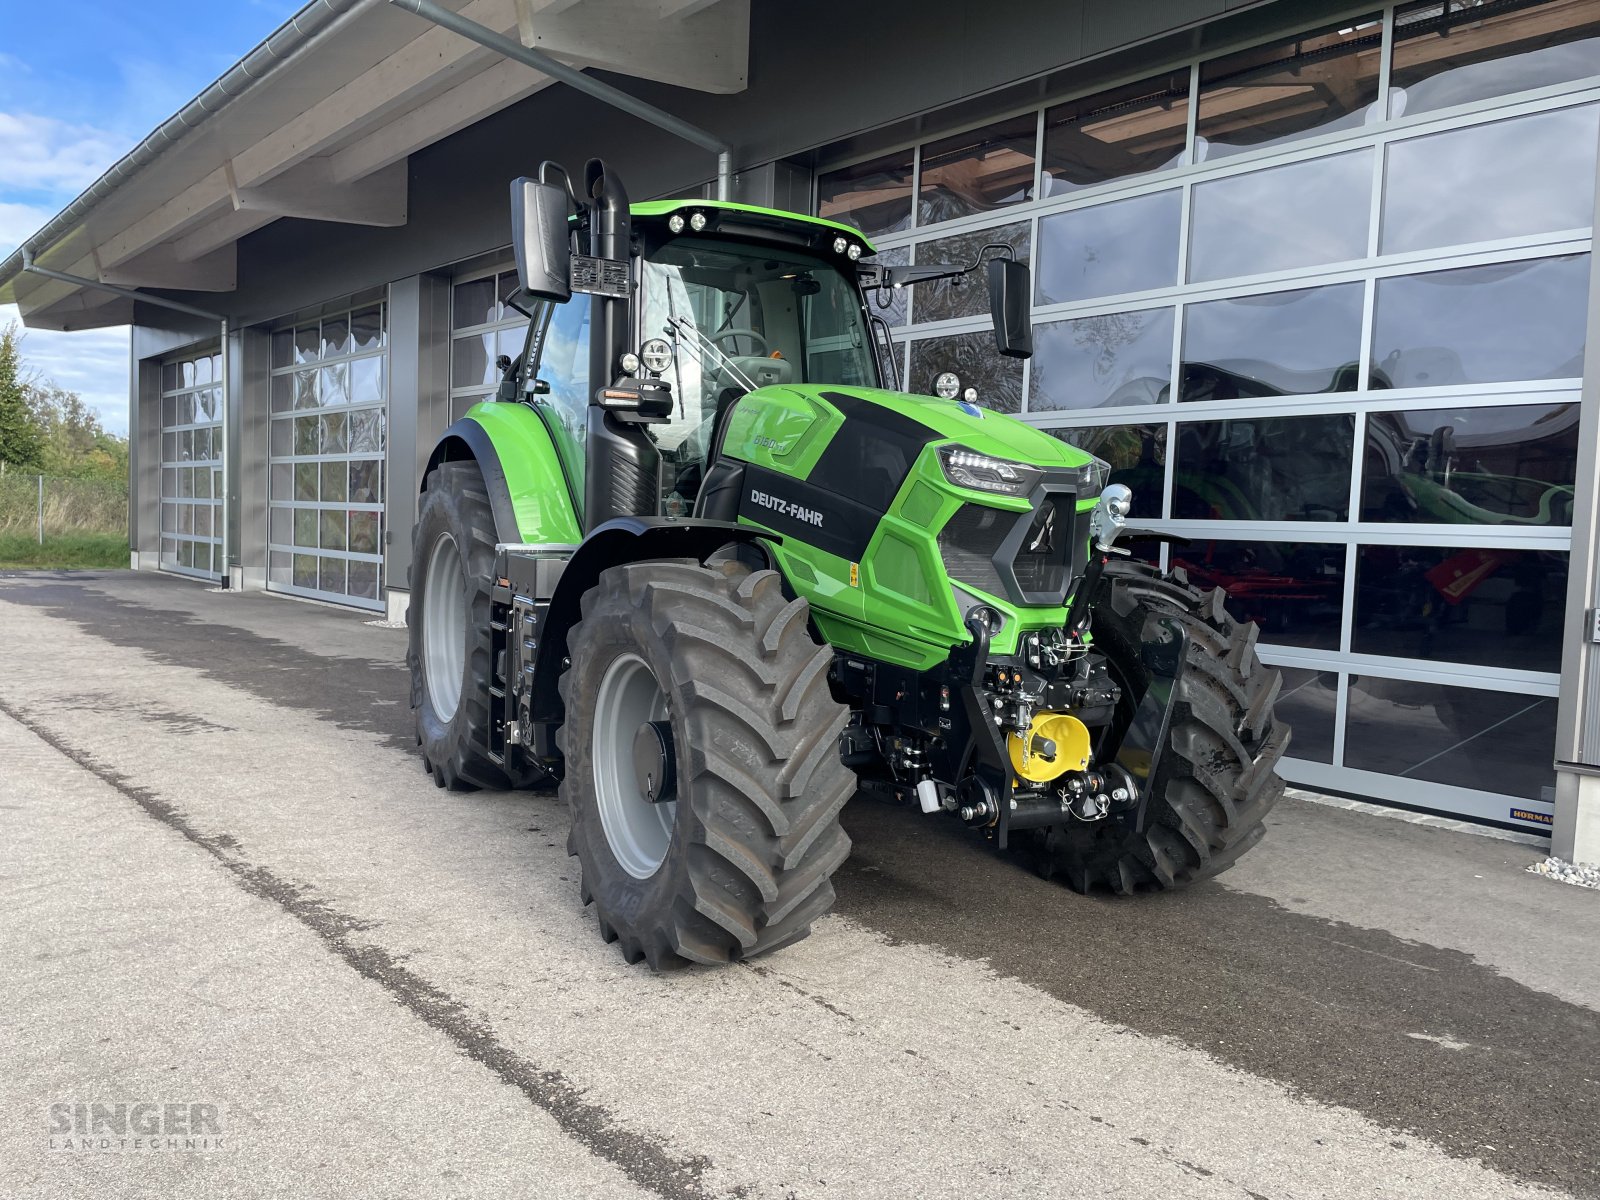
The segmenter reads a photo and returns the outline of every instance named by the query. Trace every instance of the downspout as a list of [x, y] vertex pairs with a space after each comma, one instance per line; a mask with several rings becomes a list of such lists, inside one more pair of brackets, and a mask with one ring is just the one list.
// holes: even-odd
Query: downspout
[[[218, 323], [220, 331], [220, 350], [222, 373], [222, 415], [220, 428], [223, 442], [222, 474], [222, 587], [231, 586], [233, 559], [231, 543], [232, 459], [229, 435], [231, 420], [231, 353], [229, 345], [229, 321], [226, 316], [175, 300], [39, 266], [33, 260], [33, 253], [24, 245], [21, 250], [21, 271], [83, 288], [97, 290], [138, 302], [159, 306]], [[130, 533], [133, 515], [130, 510]]]
[[733, 151], [731, 144], [716, 135], [599, 80], [541, 51], [524, 46], [480, 24], [442, 7], [433, 0], [388, 0], [392, 4], [509, 58], [522, 63], [618, 109], [624, 111], [715, 154], [717, 159], [717, 199], [726, 201], [732, 199]]

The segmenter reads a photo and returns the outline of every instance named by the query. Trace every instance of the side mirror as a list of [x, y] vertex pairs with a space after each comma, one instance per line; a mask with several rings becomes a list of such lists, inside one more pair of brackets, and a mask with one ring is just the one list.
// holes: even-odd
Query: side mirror
[[1031, 277], [1028, 265], [1009, 259], [994, 258], [987, 263], [987, 277], [993, 326], [998, 352], [1004, 356], [1027, 359], [1033, 351], [1031, 331]]
[[511, 192], [513, 246], [522, 291], [536, 298], [562, 304], [571, 298], [570, 265], [571, 245], [568, 218], [568, 195], [563, 187], [523, 177], [513, 180]]

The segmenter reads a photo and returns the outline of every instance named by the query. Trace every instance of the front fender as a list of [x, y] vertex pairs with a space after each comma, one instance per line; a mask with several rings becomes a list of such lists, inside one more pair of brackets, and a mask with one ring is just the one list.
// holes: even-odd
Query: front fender
[[503, 543], [575, 544], [582, 540], [581, 523], [573, 496], [574, 490], [566, 476], [551, 431], [539, 413], [521, 403], [480, 402], [448, 428], [431, 454], [423, 478], [442, 462], [472, 460], [479, 464], [496, 522], [496, 541]]

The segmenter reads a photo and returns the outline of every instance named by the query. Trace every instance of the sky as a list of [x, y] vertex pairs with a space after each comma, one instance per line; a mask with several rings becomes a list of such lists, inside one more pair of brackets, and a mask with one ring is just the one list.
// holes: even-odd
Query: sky
[[[4, 258], [138, 143], [303, 6], [300, 0], [69, 0], [51, 4], [28, 0], [0, 0], [0, 258]], [[90, 402], [109, 431], [127, 433], [128, 330], [120, 328], [66, 333], [28, 330], [22, 346], [25, 363]], [[15, 307], [0, 305], [0, 327], [19, 316]]]

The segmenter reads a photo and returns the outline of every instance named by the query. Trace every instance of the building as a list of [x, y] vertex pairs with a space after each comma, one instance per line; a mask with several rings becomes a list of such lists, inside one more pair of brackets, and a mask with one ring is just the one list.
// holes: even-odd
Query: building
[[[1026, 363], [993, 355], [979, 291], [940, 285], [884, 311], [911, 390], [952, 369], [991, 407], [1012, 411], [1104, 456], [1135, 489], [1138, 515], [1191, 539], [1161, 551], [1196, 579], [1225, 584], [1285, 676], [1283, 711], [1295, 728], [1291, 779], [1334, 791], [1557, 834], [1557, 850], [1599, 860], [1600, 672], [1591, 669], [1597, 433], [1584, 348], [1596, 320], [1589, 270], [1600, 124], [1600, 0], [1438, 0], [1386, 5], [1222, 0], [760, 4], [728, 0], [451, 0], [465, 17], [582, 67], [722, 138], [734, 148], [735, 197], [857, 223], [890, 261], [963, 257], [1002, 241], [1033, 264], [1037, 353]], [[495, 355], [520, 348], [520, 316], [509, 307], [507, 181], [550, 157], [575, 167], [598, 153], [621, 170], [635, 198], [709, 193], [710, 153], [383, 0], [316, 0], [0, 265], [0, 292], [40, 328], [133, 324], [134, 565], [397, 614], [403, 609], [420, 460], [450, 419], [493, 388]]]

